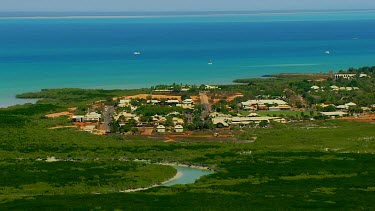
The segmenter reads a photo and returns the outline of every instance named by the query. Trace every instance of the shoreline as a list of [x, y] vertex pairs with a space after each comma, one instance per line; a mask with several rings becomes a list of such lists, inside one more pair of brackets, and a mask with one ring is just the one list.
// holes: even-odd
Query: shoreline
[[[180, 178], [183, 176], [183, 173], [177, 170], [177, 172], [175, 176], [167, 180], [160, 183], [155, 184], [148, 187], [131, 189], [123, 190], [122, 190], [118, 192], [125, 193], [136, 192], [150, 189], [156, 187], [158, 187], [163, 186]], [[184, 164], [169, 162], [162, 163], [158, 162], [160, 163], [151, 163], [149, 164], [164, 165], [173, 167], [175, 166], [179, 167], [183, 167], [201, 170], [205, 170], [214, 172], [214, 170], [213, 170], [208, 167], [194, 165]], [[137, 161], [140, 162], [148, 162], [146, 161]]]
[[163, 163], [152, 163], [150, 164], [165, 165], [171, 166], [184, 167], [191, 168], [195, 169], [204, 170], [215, 172], [211, 168], [203, 166], [192, 165], [188, 164], [183, 164], [170, 162], [167, 162]]
[[182, 173], [178, 171], [177, 171], [176, 175], [173, 177], [167, 180], [160, 183], [155, 184], [148, 187], [141, 188], [129, 189], [118, 191], [121, 193], [128, 193], [141, 191], [146, 190], [153, 188], [162, 186], [166, 184], [174, 181], [178, 179], [183, 176], [183, 173]]

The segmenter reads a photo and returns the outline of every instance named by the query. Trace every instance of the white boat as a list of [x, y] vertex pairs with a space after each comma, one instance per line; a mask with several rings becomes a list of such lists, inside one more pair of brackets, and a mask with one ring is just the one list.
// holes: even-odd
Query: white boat
[[209, 60], [208, 65], [213, 65], [213, 63], [214, 62], [210, 61]]
[[326, 51], [325, 54], [330, 54], [330, 51]]
[[141, 52], [135, 51], [137, 52], [133, 52], [134, 55], [141, 55]]

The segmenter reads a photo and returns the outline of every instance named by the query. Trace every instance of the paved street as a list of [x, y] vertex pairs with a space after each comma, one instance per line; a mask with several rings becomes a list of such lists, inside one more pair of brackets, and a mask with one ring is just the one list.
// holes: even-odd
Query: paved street
[[204, 110], [208, 113], [212, 112], [211, 111], [211, 106], [209, 102], [208, 98], [206, 94], [206, 92], [200, 92], [200, 97], [201, 103], [203, 107]]
[[106, 106], [103, 113], [103, 130], [107, 131], [105, 132], [110, 132], [111, 130], [111, 128], [110, 123], [112, 122], [112, 118], [114, 111], [114, 107], [112, 106]]

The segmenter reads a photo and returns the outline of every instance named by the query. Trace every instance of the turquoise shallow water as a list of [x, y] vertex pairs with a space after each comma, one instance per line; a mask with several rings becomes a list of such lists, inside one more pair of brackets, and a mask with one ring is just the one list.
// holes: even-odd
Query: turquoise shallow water
[[[283, 72], [317, 72], [369, 65], [374, 65], [375, 57], [375, 12], [333, 12], [331, 13], [270, 14], [246, 15], [162, 17], [134, 18], [29, 18], [19, 19], [0, 18], [0, 106], [6, 106], [21, 102], [15, 100], [14, 95], [22, 92], [39, 90], [44, 88], [80, 87], [85, 88], [136, 88], [166, 83], [230, 83], [235, 78], [258, 77], [267, 74]], [[134, 56], [133, 51], [141, 51], [142, 55]], [[332, 54], [324, 54], [328, 49]], [[213, 65], [206, 64], [211, 60]]]
[[186, 167], [174, 166], [177, 170], [179, 172], [183, 175], [182, 176], [175, 180], [169, 183], [165, 184], [165, 186], [172, 186], [178, 184], [182, 184], [182, 185], [194, 183], [197, 180], [203, 176], [208, 175], [214, 173], [211, 171], [207, 170], [203, 170], [192, 168]]

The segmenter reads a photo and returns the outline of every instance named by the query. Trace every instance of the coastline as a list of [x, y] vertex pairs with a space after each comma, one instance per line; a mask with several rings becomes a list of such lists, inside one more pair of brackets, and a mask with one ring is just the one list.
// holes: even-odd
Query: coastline
[[[177, 170], [177, 172], [175, 176], [167, 180], [160, 183], [156, 184], [146, 187], [141, 188], [129, 189], [118, 191], [122, 193], [127, 193], [141, 191], [151, 189], [151, 188], [163, 186], [180, 178], [183, 176], [183, 173]], [[213, 170], [208, 167], [194, 165], [175, 163], [169, 163], [171, 162], [162, 163], [158, 162], [160, 163], [152, 163], [150, 164], [165, 165], [170, 166], [174, 167], [174, 166], [190, 168], [194, 169], [205, 170], [214, 172]], [[138, 161], [141, 162], [148, 162], [146, 161]]]
[[171, 182], [178, 179], [184, 175], [182, 173], [177, 171], [176, 175], [173, 177], [167, 180], [157, 184], [155, 184], [151, 186], [142, 188], [128, 189], [120, 191], [118, 192], [122, 193], [125, 193], [136, 192], [150, 189], [155, 187], [159, 187]]
[[171, 162], [167, 162], [165, 163], [153, 163], [151, 164], [164, 165], [173, 166], [184, 167], [196, 169], [203, 170], [214, 171], [211, 168], [203, 166], [192, 165], [188, 164], [183, 164]]

